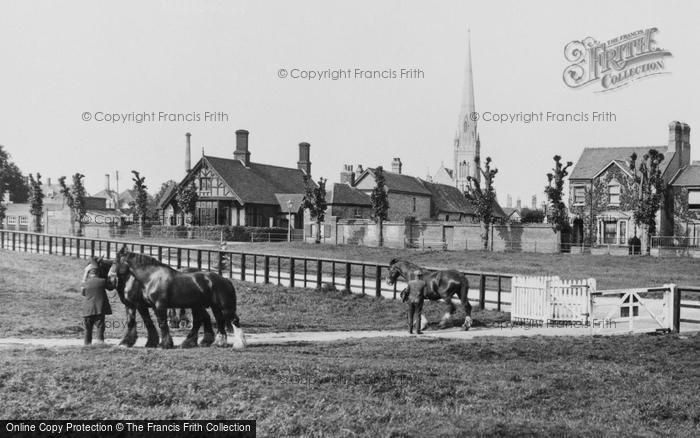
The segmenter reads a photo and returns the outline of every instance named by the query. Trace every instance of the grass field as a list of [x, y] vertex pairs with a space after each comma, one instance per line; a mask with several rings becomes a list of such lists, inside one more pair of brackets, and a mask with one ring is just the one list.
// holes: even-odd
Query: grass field
[[[376, 248], [358, 246], [304, 243], [298, 242], [262, 243], [230, 242], [228, 250], [305, 257], [315, 257], [372, 262], [387, 263], [394, 257], [402, 257], [424, 266], [451, 268], [469, 271], [480, 271], [532, 275], [556, 275], [567, 278], [596, 278], [599, 289], [611, 289], [654, 286], [669, 283], [700, 286], [700, 260], [684, 257], [656, 257], [644, 256], [628, 257], [582, 254], [555, 254], [470, 251], [446, 251]], [[198, 245], [210, 248], [219, 247], [216, 243], [183, 239], [170, 239], [162, 240], [148, 239], [162, 244], [183, 245]]]
[[[0, 336], [43, 337], [82, 337], [80, 311], [83, 298], [80, 294], [80, 278], [86, 261], [67, 257], [0, 251]], [[334, 292], [327, 293], [306, 289], [237, 282], [238, 312], [245, 330], [251, 332], [400, 329], [405, 327], [405, 306], [398, 301]], [[117, 296], [110, 296], [113, 314], [107, 318], [106, 336], [119, 339], [124, 333], [124, 309]], [[475, 327], [509, 319], [508, 314], [492, 311], [474, 311]], [[435, 324], [445, 310], [442, 303], [429, 302], [425, 308], [426, 316]], [[457, 311], [452, 322], [458, 326], [464, 318], [464, 311]]]
[[639, 335], [604, 338], [481, 338], [470, 341], [389, 338], [319, 344], [251, 347], [241, 352], [229, 349], [161, 350], [102, 348], [30, 349], [5, 350], [0, 357], [0, 418], [123, 419], [256, 419], [260, 436], [528, 436], [698, 436], [700, 432], [700, 337]]

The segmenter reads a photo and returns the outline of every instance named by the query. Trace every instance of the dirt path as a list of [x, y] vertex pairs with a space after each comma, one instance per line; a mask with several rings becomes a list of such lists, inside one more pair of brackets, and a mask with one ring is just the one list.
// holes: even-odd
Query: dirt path
[[[329, 342], [353, 339], [385, 337], [411, 337], [429, 340], [436, 339], [461, 339], [465, 340], [488, 336], [503, 337], [530, 336], [582, 336], [605, 335], [617, 335], [648, 331], [648, 329], [629, 330], [628, 328], [527, 328], [521, 327], [487, 328], [477, 328], [465, 332], [457, 328], [444, 330], [426, 330], [422, 336], [411, 335], [404, 331], [342, 331], [308, 332], [264, 333], [245, 334], [248, 345], [267, 345], [312, 342]], [[0, 348], [33, 347], [73, 347], [82, 345], [82, 339], [50, 338], [0, 338]], [[143, 347], [146, 341], [145, 337], [141, 337], [137, 340], [136, 347]], [[111, 345], [117, 345], [120, 339], [107, 339], [106, 344]], [[174, 339], [175, 345], [178, 345], [185, 339], [177, 335]]]

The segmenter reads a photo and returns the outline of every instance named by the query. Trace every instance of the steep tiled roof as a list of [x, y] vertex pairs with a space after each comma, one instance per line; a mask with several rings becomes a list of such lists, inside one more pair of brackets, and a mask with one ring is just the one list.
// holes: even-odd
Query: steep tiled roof
[[206, 156], [204, 158], [224, 180], [234, 192], [241, 203], [279, 204], [275, 194], [283, 193], [290, 194], [303, 194], [305, 190], [303, 178], [304, 173], [300, 170], [295, 168], [288, 168], [251, 162], [247, 169], [240, 160]]
[[672, 160], [674, 154], [667, 154], [668, 146], [663, 146], [648, 146], [616, 147], [584, 148], [579, 159], [575, 164], [574, 168], [569, 177], [571, 179], [591, 179], [599, 172], [613, 161], [618, 161], [622, 163], [626, 163], [634, 151], [640, 157], [647, 153], [652, 148], [665, 155], [661, 165], [662, 174], [668, 165]]
[[435, 209], [434, 214], [441, 212], [454, 213], [460, 213], [468, 215], [473, 215], [475, 211], [473, 206], [460, 190], [455, 187], [444, 184], [434, 183], [422, 181], [424, 186], [430, 191]]
[[700, 164], [691, 164], [681, 169], [671, 182], [671, 185], [676, 186], [700, 186]]
[[334, 183], [331, 189], [327, 191], [327, 203], [330, 205], [343, 205], [366, 206], [371, 206], [370, 196], [356, 188], [349, 186], [351, 185], [340, 183]]
[[[426, 188], [424, 186], [419, 178], [407, 175], [391, 172], [383, 168], [383, 173], [385, 180], [385, 184], [389, 191], [417, 194], [426, 196], [430, 196], [431, 192]], [[368, 168], [367, 172], [374, 174], [375, 170], [374, 168]]]

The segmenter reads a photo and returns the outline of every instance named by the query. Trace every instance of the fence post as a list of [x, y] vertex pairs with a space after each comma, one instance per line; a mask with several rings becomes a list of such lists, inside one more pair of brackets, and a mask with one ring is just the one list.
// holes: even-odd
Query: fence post
[[266, 255], [264, 257], [264, 284], [269, 284], [269, 257], [270, 256]]
[[322, 282], [322, 263], [321, 259], [317, 259], [316, 276], [316, 283], [317, 289], [321, 290]]
[[351, 287], [351, 263], [347, 262], [346, 264], [345, 275], [345, 289], [346, 293], [351, 291], [350, 285]]
[[36, 240], [36, 253], [40, 253], [40, 238], [41, 236], [37, 234], [36, 236], [35, 234]]
[[176, 256], [177, 258], [177, 268], [178, 270], [181, 269], [182, 263], [182, 253], [181, 248], [177, 248]]
[[497, 311], [501, 311], [502, 283], [502, 279], [501, 275], [498, 275], [498, 280], [497, 299]]
[[479, 296], [479, 306], [483, 311], [485, 308], [485, 303], [486, 281], [486, 277], [484, 274], [480, 274]]
[[246, 255], [247, 254], [243, 253], [241, 255], [241, 281], [245, 281], [246, 279]]
[[681, 290], [673, 283], [670, 287], [672, 295], [673, 311], [672, 325], [671, 329], [673, 333], [679, 333], [680, 329], [680, 315], [681, 307], [680, 309], [681, 301]]
[[223, 269], [223, 255], [222, 251], [218, 251], [217, 260], [218, 258], [218, 267], [217, 271], [218, 275], [222, 275]]
[[24, 239], [23, 237], [24, 243], [24, 252], [27, 252], [28, 248], [28, 235], [26, 234], [24, 234]]
[[159, 262], [162, 262], [162, 247], [160, 246], [158, 246], [157, 254], [157, 258]]
[[0, 229], [0, 248], [3, 248], [4, 250], [5, 244], [5, 231]]
[[[66, 252], [66, 241], [65, 237], [63, 237], [61, 238], [62, 244], [62, 255], [65, 256]], [[13, 240], [13, 251], [14, 249], [14, 239]], [[14, 235], [12, 236], [14, 237]]]
[[53, 241], [53, 237], [51, 236], [49, 236], [49, 254], [53, 254], [53, 245], [52, 247]]
[[80, 258], [80, 239], [78, 238], [76, 238], [76, 258]]
[[95, 242], [96, 241], [92, 240], [89, 242], [91, 243], [90, 246], [91, 257], [94, 257], [95, 253]]
[[289, 270], [290, 279], [289, 282], [289, 287], [295, 287], [295, 278], [294, 280], [295, 272], [295, 261], [294, 257], [290, 257], [289, 261], [290, 265]]
[[197, 270], [200, 271], [202, 270], [202, 251], [199, 249], [197, 249]]
[[380, 265], [376, 265], [375, 282], [375, 293], [377, 298], [381, 297], [381, 267]]

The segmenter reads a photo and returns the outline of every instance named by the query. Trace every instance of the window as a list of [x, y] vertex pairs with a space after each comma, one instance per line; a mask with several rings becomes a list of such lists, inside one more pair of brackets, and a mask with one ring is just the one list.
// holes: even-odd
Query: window
[[611, 205], [619, 205], [620, 203], [620, 188], [619, 184], [610, 184], [608, 187], [608, 203]]
[[574, 186], [573, 191], [573, 204], [576, 205], [583, 205], [585, 202], [585, 186]]
[[7, 219], [8, 225], [16, 225], [17, 223], [17, 217], [15, 216], [8, 216]]
[[624, 245], [628, 242], [626, 242], [627, 226], [627, 221], [623, 220], [619, 222], [619, 244]]
[[201, 177], [199, 180], [199, 185], [200, 191], [210, 191], [212, 187], [211, 180], [211, 178], [207, 177]]
[[688, 205], [689, 209], [700, 209], [700, 190], [689, 190], [688, 193]]
[[617, 233], [618, 225], [617, 221], [604, 221], [603, 228], [603, 238], [604, 236], [603, 243], [606, 244], [617, 244]]
[[416, 212], [416, 199], [414, 196], [412, 199], [412, 211], [415, 212]]
[[19, 224], [23, 226], [28, 224], [29, 223], [28, 218], [27, 216], [20, 216], [19, 219]]
[[355, 208], [354, 211], [354, 217], [357, 218], [362, 218], [362, 209], [358, 208]]

